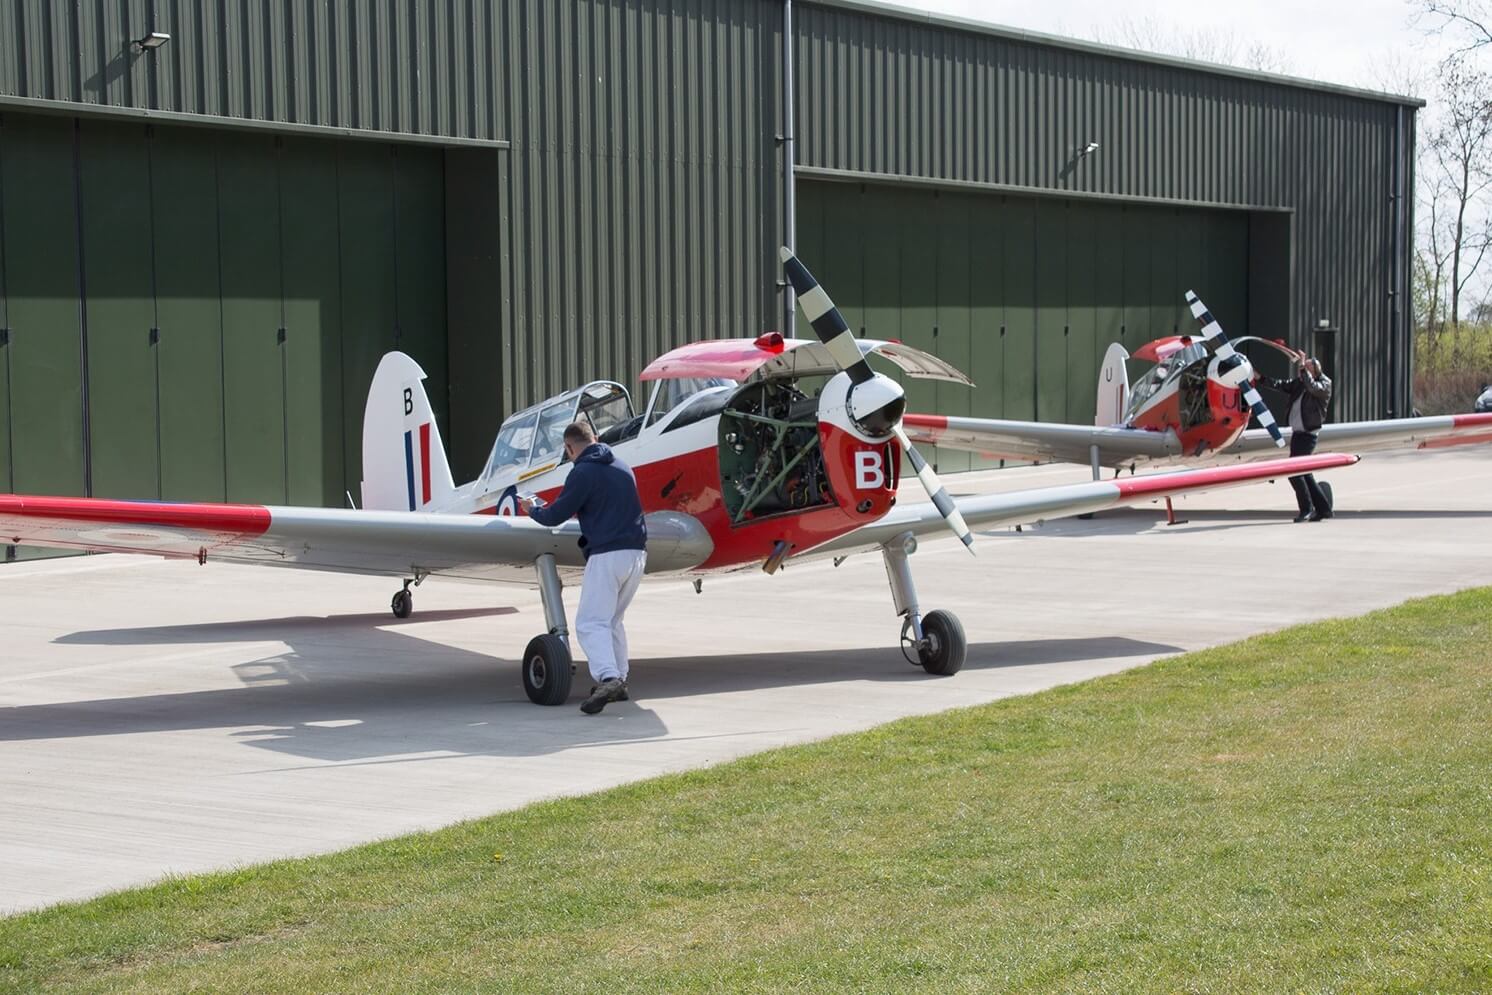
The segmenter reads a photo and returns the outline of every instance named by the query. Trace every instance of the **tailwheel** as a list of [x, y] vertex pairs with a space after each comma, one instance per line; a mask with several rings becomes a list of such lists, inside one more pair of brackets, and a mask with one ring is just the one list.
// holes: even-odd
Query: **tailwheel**
[[557, 635], [547, 633], [532, 638], [525, 651], [522, 662], [522, 678], [525, 691], [533, 703], [543, 705], [561, 705], [568, 699], [571, 688], [573, 669], [571, 654], [565, 642]]
[[923, 638], [917, 645], [918, 658], [924, 670], [931, 674], [946, 676], [957, 673], [964, 664], [967, 646], [966, 638], [960, 622], [952, 613], [941, 610], [933, 610], [921, 618]]
[[410, 617], [412, 613], [412, 593], [407, 586], [394, 594], [391, 603], [391, 611], [396, 618], [403, 619]]

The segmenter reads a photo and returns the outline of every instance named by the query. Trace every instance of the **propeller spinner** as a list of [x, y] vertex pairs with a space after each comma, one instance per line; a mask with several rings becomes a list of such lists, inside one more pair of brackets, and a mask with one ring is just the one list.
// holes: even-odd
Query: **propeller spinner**
[[781, 247], [780, 254], [786, 273], [806, 317], [838, 367], [851, 381], [847, 402], [848, 413], [858, 428], [871, 438], [894, 435], [917, 474], [918, 480], [949, 527], [973, 554], [973, 537], [955, 503], [931, 467], [914, 447], [902, 428], [901, 421], [905, 408], [905, 394], [899, 384], [871, 369], [840, 312], [812, 275], [787, 247]]
[[1242, 389], [1244, 397], [1260, 424], [1269, 432], [1277, 447], [1285, 446], [1283, 434], [1273, 415], [1252, 383], [1255, 371], [1247, 358], [1237, 352], [1225, 332], [1203, 303], [1192, 291], [1188, 290], [1185, 296], [1192, 312], [1201, 325], [1202, 338], [1214, 346], [1215, 356], [1208, 368], [1208, 377], [1229, 387]]

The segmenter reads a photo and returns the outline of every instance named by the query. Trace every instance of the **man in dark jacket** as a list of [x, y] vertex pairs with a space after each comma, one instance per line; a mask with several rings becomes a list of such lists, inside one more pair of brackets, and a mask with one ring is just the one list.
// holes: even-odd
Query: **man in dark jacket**
[[623, 616], [643, 577], [646, 553], [646, 526], [633, 471], [605, 445], [597, 442], [589, 423], [577, 422], [567, 426], [564, 435], [565, 454], [574, 463], [560, 494], [547, 507], [525, 497], [521, 505], [532, 520], [551, 528], [577, 516], [582, 532], [580, 545], [586, 559], [575, 631], [596, 683], [580, 710], [596, 715], [611, 701], [628, 700], [628, 658]]
[[[1291, 429], [1290, 456], [1313, 454], [1317, 444], [1317, 434], [1323, 423], [1332, 391], [1332, 382], [1322, 371], [1318, 360], [1301, 353], [1298, 374], [1287, 381], [1261, 377], [1262, 382], [1286, 394], [1289, 401], [1288, 423]], [[1330, 502], [1311, 473], [1288, 478], [1297, 497], [1299, 512], [1294, 519], [1296, 523], [1307, 521], [1316, 522], [1332, 517]]]

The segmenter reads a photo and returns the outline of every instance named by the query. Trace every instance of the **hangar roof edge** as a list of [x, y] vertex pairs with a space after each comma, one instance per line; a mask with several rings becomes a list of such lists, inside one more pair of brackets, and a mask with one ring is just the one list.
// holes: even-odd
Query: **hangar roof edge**
[[1273, 73], [1184, 58], [1000, 25], [989, 22], [913, 9], [880, 0], [800, 0], [810, 5], [842, 9], [1033, 44], [1063, 48], [1099, 56], [1149, 63], [1188, 71], [1227, 76], [1251, 81], [1417, 108], [1427, 106], [1424, 99], [1282, 74]]

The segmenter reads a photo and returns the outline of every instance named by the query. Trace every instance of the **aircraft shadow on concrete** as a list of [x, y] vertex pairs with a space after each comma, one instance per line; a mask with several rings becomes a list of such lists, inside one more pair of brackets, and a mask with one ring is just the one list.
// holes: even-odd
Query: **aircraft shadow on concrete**
[[[74, 632], [56, 640], [68, 644], [139, 645], [277, 640], [289, 650], [231, 666], [243, 686], [0, 708], [0, 742], [219, 729], [253, 747], [320, 762], [383, 763], [447, 756], [537, 756], [575, 748], [670, 738], [665, 722], [647, 705], [649, 700], [854, 681], [911, 682], [958, 680], [930, 676], [901, 657], [894, 645], [817, 651], [637, 659], [633, 668], [634, 702], [612, 704], [599, 717], [583, 716], [576, 707], [592, 682], [581, 660], [569, 703], [552, 709], [532, 705], [523, 691], [516, 660], [474, 652], [398, 632], [423, 616], [398, 624], [383, 614], [320, 618], [294, 618]], [[1181, 648], [1122, 636], [979, 643], [970, 645], [964, 671], [1170, 654]], [[423, 613], [426, 621], [504, 613], [486, 610]]]
[[[1189, 509], [1177, 507], [1178, 526], [1167, 526], [1164, 512], [1146, 509], [1129, 509], [1100, 512], [1092, 520], [1073, 517], [1046, 520], [1038, 526], [1027, 526], [1022, 535], [1073, 538], [1096, 535], [1125, 535], [1151, 531], [1181, 534], [1255, 528], [1273, 525], [1330, 528], [1332, 523], [1293, 523], [1294, 509], [1264, 510]], [[1335, 512], [1335, 521], [1342, 523], [1370, 520], [1393, 520], [1492, 519], [1492, 512], [1469, 510], [1363, 510], [1343, 509]], [[985, 534], [996, 537], [1012, 534], [1011, 530], [1002, 528]]]
[[221, 643], [267, 641], [273, 640], [290, 642], [297, 633], [341, 636], [343, 630], [367, 630], [376, 626], [396, 627], [515, 614], [519, 609], [505, 606], [420, 611], [405, 620], [395, 619], [389, 611], [370, 612], [325, 616], [297, 616], [120, 629], [71, 632], [52, 641], [57, 644], [76, 645], [168, 645], [184, 643]]

